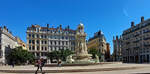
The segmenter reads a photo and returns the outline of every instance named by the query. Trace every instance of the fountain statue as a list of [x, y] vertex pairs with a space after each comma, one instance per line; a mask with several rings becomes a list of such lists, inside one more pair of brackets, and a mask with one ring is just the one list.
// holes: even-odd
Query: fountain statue
[[87, 62], [91, 60], [91, 56], [93, 55], [89, 54], [88, 53], [86, 43], [86, 33], [84, 31], [84, 26], [81, 22], [78, 26], [77, 31], [76, 29], [75, 42], [75, 53], [73, 57], [74, 57], [75, 62]]
[[72, 55], [68, 55], [70, 56], [67, 56], [66, 61], [68, 63], [74, 63], [74, 58], [73, 60]]

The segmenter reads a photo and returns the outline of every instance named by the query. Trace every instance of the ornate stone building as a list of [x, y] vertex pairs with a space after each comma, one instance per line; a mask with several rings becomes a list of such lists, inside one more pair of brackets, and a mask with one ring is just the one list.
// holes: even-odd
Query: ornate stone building
[[135, 62], [139, 63], [150, 62], [150, 19], [144, 20], [144, 17], [141, 17], [141, 22], [138, 24], [134, 25], [134, 22], [131, 22], [131, 27], [126, 30], [124, 30], [122, 36], [123, 40], [122, 49], [123, 62]]
[[19, 37], [15, 37], [17, 42], [17, 45], [20, 46], [25, 50], [27, 50], [26, 45], [27, 44], [23, 42]]
[[2, 27], [0, 27], [0, 63], [7, 63], [6, 56], [8, 54], [9, 50], [13, 49], [14, 48], [18, 45], [16, 40], [15, 36], [13, 36], [11, 32], [8, 30], [6, 26]]
[[75, 33], [76, 31], [69, 28], [69, 26], [65, 27], [67, 28], [62, 28], [62, 25], [61, 25], [58, 27], [57, 28], [49, 27], [49, 25], [48, 23], [46, 27], [42, 27], [38, 25], [32, 25], [32, 26], [27, 28], [27, 47], [29, 51], [33, 53], [36, 57], [41, 57], [46, 58], [46, 53], [56, 50], [63, 50], [67, 49], [72, 50], [74, 51], [75, 47]]
[[122, 52], [122, 46], [121, 48], [122, 44], [122, 39], [120, 35], [120, 39], [117, 35], [116, 37], [113, 37], [113, 61], [122, 61], [122, 55], [121, 50]]
[[102, 57], [103, 62], [105, 59], [104, 60], [105, 56], [104, 56], [107, 50], [107, 46], [106, 43], [107, 43], [103, 33], [102, 31], [99, 31], [95, 33], [93, 37], [88, 40], [87, 46], [88, 50], [92, 49], [96, 49], [100, 52], [98, 53], [101, 53]]

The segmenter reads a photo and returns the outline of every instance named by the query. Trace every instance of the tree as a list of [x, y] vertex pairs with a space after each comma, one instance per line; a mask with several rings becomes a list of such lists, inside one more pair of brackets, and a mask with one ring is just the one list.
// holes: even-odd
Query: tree
[[61, 50], [61, 59], [64, 61], [66, 61], [67, 56], [72, 55], [70, 54], [74, 54], [74, 52], [68, 49], [64, 50]]
[[91, 49], [90, 50], [89, 48], [88, 53], [93, 55], [92, 56], [93, 59], [97, 57], [95, 55], [99, 56], [100, 58], [101, 56], [102, 55], [98, 52], [99, 51], [93, 48]]
[[47, 56], [48, 57], [49, 57], [51, 61], [51, 63], [53, 59], [57, 59], [56, 60], [60, 59], [64, 61], [66, 61], [67, 56], [68, 56], [74, 53], [74, 52], [68, 49], [64, 50], [62, 49], [58, 51], [53, 51], [48, 53]]
[[53, 61], [53, 59], [57, 59], [57, 61], [60, 57], [60, 52], [58, 51], [51, 51], [53, 52], [49, 52], [47, 55], [47, 56], [51, 61], [52, 63]]
[[35, 61], [34, 60], [34, 55], [26, 50], [25, 50], [21, 47], [17, 47], [13, 49], [9, 52], [9, 55], [8, 53], [6, 57], [9, 64], [13, 63], [11, 62], [15, 62], [15, 64], [21, 65], [19, 64], [24, 64], [28, 61], [27, 60], [31, 62]]

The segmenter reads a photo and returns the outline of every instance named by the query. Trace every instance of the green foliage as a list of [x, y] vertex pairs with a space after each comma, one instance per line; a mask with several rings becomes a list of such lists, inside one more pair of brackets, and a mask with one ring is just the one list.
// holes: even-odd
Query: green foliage
[[67, 56], [72, 55], [70, 54], [74, 54], [74, 52], [68, 49], [66, 50], [62, 50], [60, 51], [61, 55], [61, 59], [64, 61], [66, 61]]
[[57, 59], [60, 59], [64, 61], [66, 60], [66, 57], [74, 53], [73, 51], [69, 50], [70, 49], [65, 50], [61, 49], [63, 50], [49, 52], [47, 55], [47, 58], [48, 56], [51, 60], [55, 59], [59, 60]]
[[24, 49], [21, 47], [17, 47], [13, 49], [12, 49], [8, 55], [6, 56], [7, 60], [10, 64], [11, 64], [14, 60], [15, 64], [21, 65], [19, 64], [24, 64], [28, 61], [27, 60], [31, 62], [35, 61], [34, 60], [34, 55], [26, 50], [22, 50]]
[[93, 59], [97, 57], [94, 55], [98, 55], [100, 58], [101, 56], [101, 55], [98, 50], [97, 50], [93, 48], [94, 49], [90, 49], [89, 48], [88, 53], [93, 55], [92, 56]]

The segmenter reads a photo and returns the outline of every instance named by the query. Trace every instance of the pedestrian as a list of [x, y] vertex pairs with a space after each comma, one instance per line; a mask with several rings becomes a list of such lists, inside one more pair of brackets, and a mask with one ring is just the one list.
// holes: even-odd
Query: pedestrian
[[42, 57], [41, 61], [42, 63], [41, 67], [44, 67], [45, 63], [45, 61]]
[[58, 59], [58, 66], [61, 67], [61, 61], [62, 60]]
[[40, 68], [41, 72], [42, 72], [42, 63], [41, 59], [38, 59], [37, 63], [37, 67], [36, 74]]
[[14, 69], [15, 62], [16, 61], [12, 61], [12, 66]]

